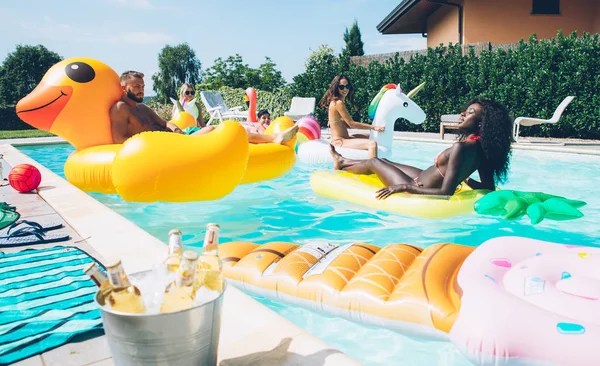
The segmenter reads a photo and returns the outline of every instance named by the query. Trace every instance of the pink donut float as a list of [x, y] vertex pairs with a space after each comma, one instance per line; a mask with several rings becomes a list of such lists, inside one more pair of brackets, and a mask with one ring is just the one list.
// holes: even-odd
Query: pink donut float
[[466, 259], [460, 269], [457, 280], [463, 294], [459, 316], [450, 332], [451, 341], [476, 365], [566, 365], [591, 366], [600, 364], [600, 248], [558, 244], [520, 237], [501, 237], [488, 240], [472, 252]]

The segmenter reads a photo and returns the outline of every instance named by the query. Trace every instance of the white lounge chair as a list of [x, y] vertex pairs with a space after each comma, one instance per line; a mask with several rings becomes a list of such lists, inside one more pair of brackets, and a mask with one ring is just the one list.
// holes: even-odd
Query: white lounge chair
[[532, 126], [547, 123], [557, 123], [561, 117], [564, 111], [574, 98], [574, 96], [567, 96], [560, 104], [555, 111], [553, 115], [550, 119], [542, 119], [526, 117], [519, 117], [514, 120], [513, 136], [516, 143], [518, 140], [520, 130], [520, 126]]
[[444, 140], [444, 136], [446, 128], [447, 129], [458, 129], [459, 123], [460, 125], [461, 115], [459, 114], [444, 114], [446, 115], [441, 115], [440, 120], [440, 135], [442, 140]]
[[210, 116], [207, 125], [210, 125], [212, 121], [218, 119], [220, 123], [225, 119], [247, 119], [248, 115], [248, 111], [241, 111], [242, 106], [228, 108], [220, 92], [202, 92], [200, 92], [201, 100]]
[[284, 112], [284, 115], [289, 117], [296, 121], [305, 116], [313, 113], [314, 111], [316, 100], [314, 97], [309, 98], [297, 97], [293, 97], [289, 111]]

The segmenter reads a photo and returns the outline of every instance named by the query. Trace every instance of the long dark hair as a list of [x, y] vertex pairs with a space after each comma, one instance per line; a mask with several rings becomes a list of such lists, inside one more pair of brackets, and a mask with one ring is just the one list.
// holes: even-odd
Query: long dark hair
[[332, 100], [337, 99], [343, 99], [339, 91], [339, 87], [341, 79], [346, 79], [350, 88], [346, 98], [347, 101], [350, 101], [351, 105], [353, 102], [354, 92], [354, 88], [350, 80], [346, 75], [341, 74], [334, 77], [327, 91], [320, 101], [318, 105], [324, 108], [327, 108]]
[[[482, 106], [481, 115], [481, 122], [479, 130], [480, 142], [486, 161], [486, 165], [493, 170], [494, 181], [502, 183], [505, 182], [510, 166], [511, 149], [513, 126], [513, 122], [510, 117], [508, 109], [501, 103], [496, 101], [480, 98], [474, 98], [464, 105], [461, 111], [465, 111], [470, 104], [478, 104]], [[468, 136], [463, 132], [459, 134], [459, 141], [464, 141]]]

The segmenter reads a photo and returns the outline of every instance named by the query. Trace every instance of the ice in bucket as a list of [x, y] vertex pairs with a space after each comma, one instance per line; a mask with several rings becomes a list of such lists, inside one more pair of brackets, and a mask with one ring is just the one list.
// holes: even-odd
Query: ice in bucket
[[174, 229], [169, 234], [169, 244], [168, 253], [164, 262], [153, 267], [152, 271], [136, 276], [130, 280], [126, 274], [120, 260], [107, 266], [108, 274], [104, 274], [101, 269], [93, 264], [84, 271], [96, 283], [106, 300], [104, 305], [119, 312], [145, 314], [167, 313], [184, 310], [210, 302], [219, 297], [224, 288], [224, 279], [222, 273], [222, 262], [218, 255], [219, 225], [212, 223], [207, 226], [203, 247], [200, 256], [193, 250], [184, 251], [181, 238], [181, 231]]

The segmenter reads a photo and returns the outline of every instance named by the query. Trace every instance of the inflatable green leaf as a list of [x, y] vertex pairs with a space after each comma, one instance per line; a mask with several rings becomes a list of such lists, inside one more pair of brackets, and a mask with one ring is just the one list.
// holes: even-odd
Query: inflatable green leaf
[[498, 190], [489, 193], [474, 203], [474, 210], [479, 214], [497, 216], [510, 220], [521, 218], [525, 213], [529, 217], [532, 224], [537, 224], [545, 219], [555, 220], [559, 221], [577, 219], [584, 215], [577, 209], [587, 204], [583, 201], [573, 200], [562, 197], [541, 192], [525, 192], [509, 190]]
[[532, 224], [537, 224], [543, 220], [546, 213], [543, 203], [539, 202], [540, 203], [535, 203], [529, 206], [526, 211], [529, 217]]

